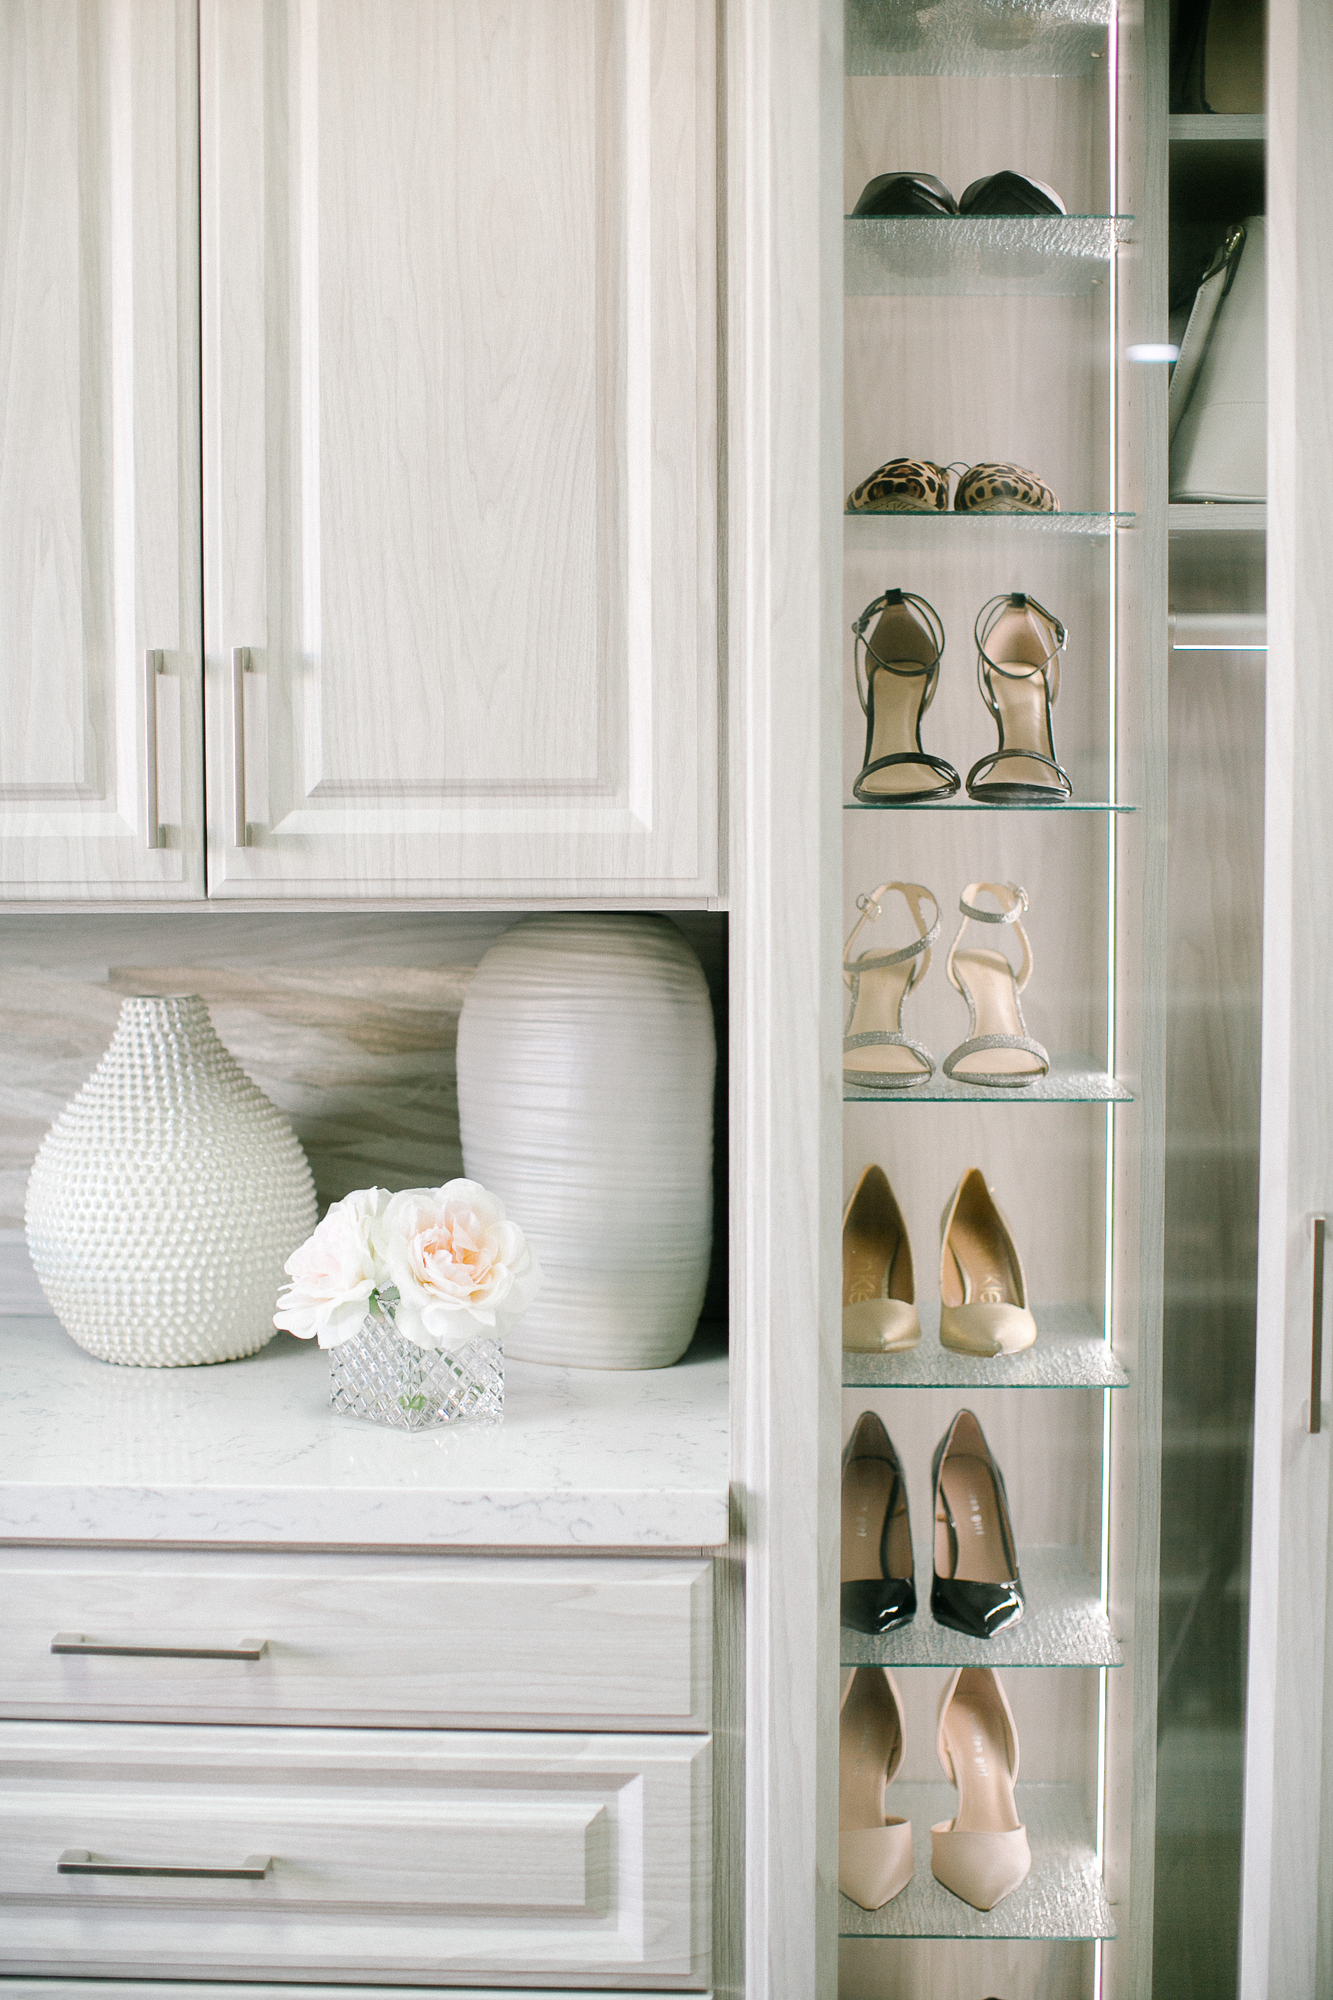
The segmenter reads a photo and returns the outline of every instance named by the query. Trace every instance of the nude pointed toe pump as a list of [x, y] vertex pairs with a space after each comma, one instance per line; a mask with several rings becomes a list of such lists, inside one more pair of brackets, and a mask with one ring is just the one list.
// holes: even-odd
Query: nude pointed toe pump
[[898, 1204], [883, 1169], [873, 1164], [864, 1170], [844, 1212], [842, 1231], [843, 1276], [842, 1347], [859, 1352], [901, 1352], [916, 1346], [921, 1338], [910, 1244]]
[[987, 1357], [1023, 1352], [1036, 1341], [1037, 1327], [1029, 1307], [1024, 1269], [1007, 1224], [978, 1168], [970, 1168], [963, 1174], [941, 1218], [940, 1310], [940, 1345], [955, 1352]]
[[[893, 587], [872, 602], [855, 622], [854, 667], [858, 695], [867, 724], [863, 767], [853, 786], [854, 796], [864, 803], [912, 804], [954, 796], [962, 784], [955, 767], [923, 750], [920, 724], [936, 693], [944, 645], [944, 629], [936, 611], [925, 599]], [[869, 639], [864, 635], [872, 619], [878, 620]]]
[[841, 1624], [848, 1628], [875, 1636], [909, 1624], [917, 1607], [908, 1500], [900, 1462], [882, 1421], [873, 1410], [865, 1410], [858, 1419], [843, 1453], [841, 1492]]
[[1060, 690], [1059, 660], [1067, 639], [1066, 629], [1056, 617], [1024, 592], [1011, 592], [991, 599], [979, 613], [975, 628], [978, 686], [998, 730], [998, 748], [974, 764], [967, 777], [967, 792], [976, 799], [1018, 805], [1047, 804], [1071, 797], [1073, 783], [1055, 757], [1051, 714]]
[[943, 1886], [973, 1907], [988, 1912], [1023, 1883], [1031, 1868], [1031, 1856], [1026, 1832], [1016, 1813], [1013, 1786], [1019, 1770], [1019, 1747], [1012, 1714], [1000, 1683], [992, 1668], [960, 1668], [947, 1685], [940, 1705], [937, 1744], [943, 1770], [959, 1792], [955, 1818], [932, 1826], [932, 1873]]
[[[930, 1052], [904, 1034], [901, 1021], [905, 999], [925, 975], [940, 926], [938, 903], [932, 893], [921, 884], [893, 882], [880, 885], [872, 894], [857, 896], [858, 919], [844, 949], [843, 978], [852, 995], [852, 1008], [844, 1040], [844, 1083], [859, 1087], [889, 1089], [909, 1087], [930, 1078], [936, 1066]], [[917, 939], [900, 948], [851, 956], [852, 947], [866, 924], [878, 922], [886, 895], [900, 893], [917, 927]], [[931, 905], [934, 919], [928, 924], [922, 910], [923, 899]]]
[[883, 1667], [861, 1666], [852, 1672], [843, 1691], [840, 1714], [839, 1886], [843, 1894], [866, 1910], [878, 1909], [902, 1892], [913, 1875], [911, 1821], [886, 1815], [885, 1794], [902, 1761], [904, 1729], [900, 1695], [891, 1674]]
[[[944, 1076], [982, 1087], [1022, 1087], [1048, 1074], [1050, 1063], [1045, 1047], [1028, 1035], [1019, 1000], [1033, 970], [1031, 947], [1020, 917], [1029, 908], [1026, 890], [1013, 883], [974, 882], [968, 885], [958, 903], [963, 919], [946, 962], [950, 981], [969, 1005], [969, 1036], [943, 1060]], [[1003, 952], [974, 946], [960, 949], [969, 922], [991, 925], [1012, 925], [1021, 944], [1021, 961], [1016, 971]], [[987, 894], [1000, 906], [996, 911], [982, 907], [976, 899]]]
[[980, 1424], [970, 1411], [960, 1410], [933, 1454], [934, 1559], [930, 1610], [936, 1623], [978, 1639], [989, 1639], [1023, 1620], [1024, 1598], [1003, 1476], [989, 1449]]

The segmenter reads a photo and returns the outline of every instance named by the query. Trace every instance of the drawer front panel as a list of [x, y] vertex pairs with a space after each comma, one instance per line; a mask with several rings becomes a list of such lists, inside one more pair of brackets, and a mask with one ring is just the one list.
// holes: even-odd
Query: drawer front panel
[[0, 1723], [0, 1972], [12, 1975], [413, 1980], [523, 1977], [707, 1985], [709, 1945], [710, 1743], [703, 1737], [212, 1728]]
[[573, 1558], [370, 1556], [20, 1550], [0, 1554], [0, 1714], [2, 1718], [360, 1726], [708, 1730], [711, 1704], [711, 1588], [708, 1562]]

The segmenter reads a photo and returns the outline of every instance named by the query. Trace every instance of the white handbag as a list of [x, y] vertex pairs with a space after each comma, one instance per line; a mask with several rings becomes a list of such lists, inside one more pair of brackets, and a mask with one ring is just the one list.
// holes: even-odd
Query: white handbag
[[1199, 286], [1169, 388], [1171, 501], [1263, 502], [1266, 497], [1266, 449], [1265, 218], [1253, 217], [1231, 233]]

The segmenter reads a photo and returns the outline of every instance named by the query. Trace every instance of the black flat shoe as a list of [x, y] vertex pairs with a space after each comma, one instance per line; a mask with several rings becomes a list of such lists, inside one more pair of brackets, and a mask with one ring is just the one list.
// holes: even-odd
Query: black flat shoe
[[934, 175], [907, 171], [880, 174], [865, 185], [853, 211], [855, 217], [884, 217], [926, 215], [957, 215], [958, 205], [948, 188]]
[[843, 1453], [841, 1495], [841, 1624], [851, 1629], [875, 1636], [909, 1623], [917, 1608], [908, 1502], [899, 1459], [880, 1418], [868, 1409], [859, 1418]]
[[935, 1534], [931, 1608], [935, 1622], [978, 1639], [987, 1639], [1022, 1620], [1024, 1602], [1003, 1478], [973, 1413], [962, 1409], [937, 1447], [932, 1462]]
[[962, 215], [1001, 216], [1061, 215], [1066, 213], [1063, 202], [1055, 190], [1048, 185], [1009, 170], [1005, 170], [970, 184], [958, 201], [957, 212]]

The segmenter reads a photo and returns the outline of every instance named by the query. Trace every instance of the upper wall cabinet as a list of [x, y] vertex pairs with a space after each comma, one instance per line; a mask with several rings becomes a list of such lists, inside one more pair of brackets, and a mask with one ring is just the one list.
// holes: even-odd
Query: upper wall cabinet
[[204, 891], [199, 474], [196, 8], [179, 0], [6, 0], [0, 11], [0, 895], [13, 899], [200, 897]]
[[709, 0], [202, 0], [201, 48], [204, 535], [209, 891], [231, 897], [706, 897], [717, 889], [715, 26]]

